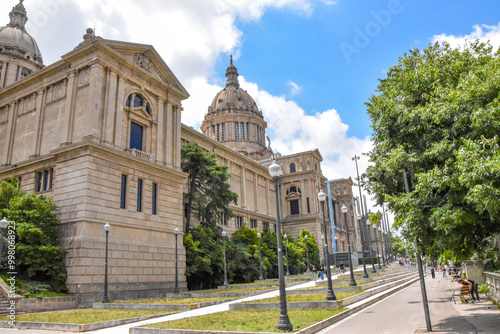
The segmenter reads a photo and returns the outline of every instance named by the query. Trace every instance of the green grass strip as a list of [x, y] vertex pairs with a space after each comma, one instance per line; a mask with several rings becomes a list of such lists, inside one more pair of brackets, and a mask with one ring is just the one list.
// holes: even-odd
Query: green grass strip
[[[268, 309], [264, 310], [243, 310], [223, 312], [192, 318], [172, 321], [146, 326], [149, 328], [178, 329], [186, 329], [212, 331], [231, 331], [254, 332], [281, 332], [276, 329], [280, 314], [278, 309]], [[288, 310], [288, 314], [294, 331], [298, 331], [308, 327], [343, 311], [345, 309], [337, 308], [331, 308], [327, 309], [306, 309]]]

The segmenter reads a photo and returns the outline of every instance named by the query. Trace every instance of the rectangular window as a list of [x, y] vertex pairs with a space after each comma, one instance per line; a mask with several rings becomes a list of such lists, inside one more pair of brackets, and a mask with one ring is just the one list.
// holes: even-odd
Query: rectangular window
[[24, 78], [30, 75], [31, 75], [31, 70], [27, 68], [23, 67], [21, 71], [21, 77]]
[[143, 126], [140, 125], [134, 122], [131, 122], [130, 141], [130, 148], [132, 149], [136, 149], [140, 151], [144, 150], [143, 149]]
[[220, 142], [220, 124], [217, 124], [217, 141]]
[[257, 220], [255, 219], [250, 219], [250, 226], [251, 224], [250, 228], [257, 228]]
[[215, 139], [216, 132], [216, 128], [214, 124], [212, 127], [212, 139]]
[[157, 214], [157, 203], [158, 189], [158, 185], [155, 183], [153, 183], [152, 186], [152, 214], [155, 215]]
[[264, 222], [262, 223], [263, 227], [263, 230], [268, 229], [269, 229], [269, 222]]
[[[4, 63], [0, 62], [0, 82], [2, 78], [2, 72], [3, 64]], [[1, 86], [1, 81], [0, 84]]]
[[53, 170], [52, 168], [47, 170], [37, 172], [35, 176], [35, 191], [38, 192], [52, 190], [53, 186]]
[[121, 192], [120, 203], [120, 207], [121, 209], [125, 209], [126, 207], [126, 202], [127, 184], [127, 175], [122, 175], [121, 180]]
[[237, 122], [235, 122], [235, 140], [239, 140], [239, 123]]
[[245, 130], [244, 123], [242, 122], [240, 123], [241, 135], [241, 140], [245, 140]]
[[310, 212], [310, 201], [308, 196], [307, 198], [307, 208], [309, 214]]
[[137, 212], [142, 212], [142, 205], [143, 187], [143, 181], [142, 179], [138, 179], [137, 188]]
[[249, 140], [249, 122], [247, 122], [246, 125], [246, 140]]
[[243, 217], [241, 216], [236, 216], [235, 219], [236, 220], [235, 224], [236, 228], [240, 228], [243, 227]]
[[300, 214], [299, 207], [299, 201], [298, 199], [296, 200], [291, 200], [290, 202], [290, 206], [291, 212], [290, 210], [291, 215], [296, 215]]
[[225, 123], [222, 123], [222, 141], [225, 141], [226, 139], [226, 134]]

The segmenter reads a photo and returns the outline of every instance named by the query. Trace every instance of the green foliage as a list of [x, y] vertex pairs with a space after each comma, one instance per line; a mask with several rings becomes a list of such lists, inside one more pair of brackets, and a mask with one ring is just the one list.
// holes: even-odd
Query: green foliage
[[[396, 213], [396, 225], [407, 240], [420, 246], [422, 252], [436, 259], [443, 250], [451, 250], [457, 258], [463, 259], [487, 247], [489, 237], [500, 232], [499, 216], [500, 210], [500, 162], [499, 158], [500, 108], [500, 60], [498, 52], [493, 52], [491, 46], [474, 41], [461, 49], [453, 49], [447, 44], [434, 44], [423, 50], [414, 49], [400, 58], [398, 63], [390, 69], [367, 104], [369, 115], [372, 121], [374, 146], [369, 158], [372, 163], [366, 173], [366, 185], [369, 191], [375, 195], [378, 203], [389, 202], [392, 211]], [[402, 170], [407, 170], [410, 192], [406, 193]]]
[[181, 146], [181, 154], [182, 160], [181, 165], [183, 172], [188, 173], [188, 192], [184, 194], [186, 206], [186, 218], [185, 233], [189, 234], [191, 215], [197, 215], [206, 224], [213, 227], [222, 216], [226, 217], [226, 219], [233, 217], [233, 213], [228, 207], [229, 204], [237, 202], [237, 194], [230, 190], [230, 186], [227, 182], [230, 177], [227, 166], [219, 166], [217, 165], [214, 153], [205, 152], [197, 143], [192, 142]]
[[488, 284], [486, 283], [482, 284], [478, 286], [478, 291], [481, 293], [486, 295], [489, 291], [490, 289]]
[[222, 230], [218, 227], [211, 228], [203, 224], [201, 224], [191, 229], [191, 233], [184, 235], [184, 246], [186, 250], [186, 268], [185, 273], [189, 290], [208, 289], [216, 287], [223, 284], [223, 242], [221, 234]]
[[0, 199], [5, 206], [2, 210], [9, 220], [15, 222], [16, 240], [16, 267], [19, 272], [26, 273], [28, 278], [43, 281], [49, 281], [53, 290], [62, 291], [66, 289], [64, 285], [67, 275], [64, 263], [65, 251], [57, 245], [59, 222], [55, 214], [57, 208], [51, 199], [33, 194], [26, 194], [19, 188], [17, 179], [12, 178], [9, 182], [5, 181], [0, 181]]

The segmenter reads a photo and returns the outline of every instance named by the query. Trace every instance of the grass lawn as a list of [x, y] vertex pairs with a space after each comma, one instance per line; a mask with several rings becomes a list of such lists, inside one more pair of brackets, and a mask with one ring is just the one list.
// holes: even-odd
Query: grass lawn
[[[84, 324], [137, 317], [160, 314], [172, 313], [179, 311], [163, 310], [129, 310], [107, 309], [80, 309], [76, 310], [52, 312], [36, 313], [21, 315], [16, 316], [16, 321], [24, 321], [52, 323]], [[0, 321], [11, 321], [4, 317], [5, 318], [0, 318]]]
[[123, 301], [118, 301], [112, 303], [114, 304], [192, 304], [208, 302], [222, 300], [227, 300], [235, 297], [229, 297], [219, 296], [217, 297], [193, 297], [167, 298], [147, 299], [143, 299]]
[[[296, 294], [287, 294], [286, 298], [288, 302], [303, 302], [322, 301], [326, 301], [326, 293], [318, 293]], [[364, 291], [355, 291], [353, 292], [336, 292], [335, 295], [338, 300], [344, 299], [358, 294]], [[279, 296], [276, 297], [248, 302], [249, 303], [279, 303]]]
[[221, 289], [200, 290], [195, 290], [187, 292], [185, 293], [187, 294], [194, 293], [192, 294], [201, 293], [212, 293], [241, 292], [259, 291], [264, 290], [277, 290], [279, 287], [277, 283], [275, 287], [270, 287], [250, 288], [241, 288]]
[[[279, 309], [267, 309], [265, 310], [243, 310], [223, 312], [214, 314], [150, 325], [145, 327], [151, 328], [186, 329], [212, 331], [231, 331], [254, 332], [281, 332], [276, 329], [280, 314]], [[288, 310], [288, 315], [293, 326], [293, 331], [298, 331], [330, 317], [343, 311], [345, 309], [337, 308], [330, 308], [328, 309], [308, 309]]]

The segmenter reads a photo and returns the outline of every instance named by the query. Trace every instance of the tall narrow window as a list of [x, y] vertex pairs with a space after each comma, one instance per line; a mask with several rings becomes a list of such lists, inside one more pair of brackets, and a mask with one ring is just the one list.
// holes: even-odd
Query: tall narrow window
[[121, 209], [125, 209], [126, 207], [126, 202], [127, 184], [127, 175], [122, 175], [121, 180], [121, 192], [120, 203], [120, 207]]
[[131, 149], [136, 149], [142, 152], [143, 148], [143, 126], [140, 125], [134, 122], [131, 122], [130, 146]]
[[296, 171], [296, 167], [295, 163], [291, 163], [290, 166], [290, 173], [295, 173]]
[[235, 122], [235, 140], [239, 140], [239, 123], [237, 122]]
[[220, 124], [217, 124], [217, 141], [220, 142]]
[[0, 62], [0, 82], [2, 78], [2, 72], [3, 64], [4, 63]]
[[307, 200], [307, 208], [309, 214], [310, 212], [310, 201], [308, 196], [306, 200]]
[[158, 189], [158, 185], [155, 183], [153, 183], [152, 186], [152, 214], [155, 215], [157, 214], [157, 203]]
[[42, 172], [37, 172], [36, 175], [36, 192], [40, 192], [42, 190], [43, 176]]
[[226, 139], [226, 134], [225, 123], [222, 123], [222, 141], [224, 142]]
[[249, 122], [247, 122], [246, 125], [246, 140], [249, 140]]
[[290, 210], [291, 215], [295, 215], [300, 214], [299, 205], [299, 201], [298, 199], [296, 200], [291, 200], [290, 203]]
[[244, 123], [242, 122], [240, 123], [241, 129], [241, 139], [244, 140], [245, 140], [246, 136], [245, 135], [245, 130]]
[[142, 206], [143, 188], [143, 181], [142, 179], [138, 179], [137, 188], [137, 212], [142, 212]]

